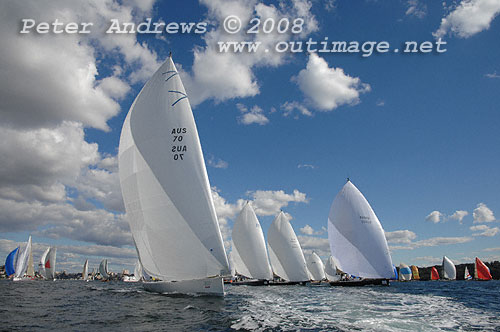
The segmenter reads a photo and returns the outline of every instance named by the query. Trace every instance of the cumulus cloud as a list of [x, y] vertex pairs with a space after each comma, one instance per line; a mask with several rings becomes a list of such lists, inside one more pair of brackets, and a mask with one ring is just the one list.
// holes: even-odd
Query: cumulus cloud
[[477, 233], [475, 233], [471, 234], [474, 236], [494, 237], [500, 230], [500, 228], [498, 227], [492, 227], [490, 228], [489, 226], [482, 224], [484, 225], [478, 225], [472, 226], [471, 225], [470, 230]]
[[322, 238], [313, 236], [299, 235], [297, 237], [303, 251], [307, 256], [313, 253], [311, 252], [315, 252], [321, 257], [328, 257], [330, 254], [330, 247], [329, 242], [327, 238]]
[[314, 169], [317, 167], [311, 164], [300, 164], [296, 167], [299, 168], [299, 169], [301, 168]]
[[457, 210], [448, 218], [456, 220], [461, 224], [462, 224], [462, 222], [463, 218], [469, 214], [467, 211], [461, 210]]
[[322, 235], [324, 232], [324, 230], [316, 231], [310, 225], [306, 224], [305, 226], [299, 229], [302, 234], [309, 235]]
[[475, 209], [473, 211], [473, 223], [478, 223], [491, 222], [495, 221], [495, 217], [492, 210], [487, 207], [485, 203], [479, 203]]
[[462, 0], [458, 6], [444, 18], [442, 18], [440, 26], [433, 34], [436, 38], [442, 37], [449, 33], [456, 35], [462, 38], [467, 38], [489, 28], [492, 21], [500, 12], [500, 2], [496, 0]]
[[301, 193], [300, 191], [295, 189], [292, 194], [288, 194], [281, 190], [276, 191], [266, 190], [260, 190], [247, 192], [247, 196], [248, 195], [253, 198], [253, 206], [257, 215], [266, 216], [275, 215], [290, 203], [292, 202], [297, 203], [308, 203], [308, 199], [305, 193]]
[[207, 165], [211, 167], [225, 169], [228, 167], [228, 163], [225, 161], [219, 158], [215, 158], [213, 155], [209, 155], [211, 156], [207, 159]]
[[500, 78], [500, 76], [495, 70], [494, 72], [485, 74], [484, 76], [491, 79], [495, 79]]
[[269, 119], [265, 115], [263, 109], [256, 105], [254, 105], [250, 110], [244, 105], [238, 102], [237, 107], [242, 115], [238, 118], [238, 122], [242, 124], [247, 125], [254, 124], [265, 125], [269, 123]]
[[[417, 237], [412, 231], [407, 231], [410, 233], [398, 233], [389, 235], [392, 243], [396, 243], [403, 244], [397, 246], [391, 245], [390, 248], [392, 250], [411, 250], [422, 247], [432, 247], [437, 246], [457, 244], [470, 242], [475, 238], [467, 236], [461, 237], [435, 237], [427, 239], [412, 242]], [[386, 232], [386, 238], [388, 233], [393, 233], [391, 232]]]
[[299, 114], [306, 116], [312, 116], [312, 112], [308, 110], [305, 106], [300, 103], [295, 101], [291, 102], [286, 101], [286, 102], [279, 106], [283, 110], [283, 114], [286, 118], [287, 117], [298, 112], [299, 113], [295, 115], [294, 116], [295, 119], [298, 119], [298, 114]]
[[419, 0], [408, 0], [406, 4], [407, 8], [405, 15], [409, 16], [413, 16], [418, 18], [422, 18], [426, 16], [427, 12], [427, 8], [426, 4], [421, 3]]
[[407, 230], [397, 230], [399, 231], [385, 232], [385, 236], [389, 244], [390, 243], [395, 243], [408, 244], [412, 242], [417, 236], [414, 232]]
[[433, 211], [424, 219], [427, 221], [435, 223], [439, 223], [440, 222], [442, 217], [444, 217], [444, 216], [441, 212], [437, 211]]
[[370, 85], [361, 82], [360, 78], [352, 77], [344, 73], [343, 68], [330, 68], [325, 60], [315, 53], [310, 53], [306, 68], [300, 71], [298, 75], [292, 78], [299, 86], [299, 87], [314, 107], [322, 111], [330, 111], [342, 105], [348, 104], [352, 105], [358, 103], [360, 94], [371, 90]]
[[[190, 95], [190, 101], [194, 106], [208, 99], [222, 101], [234, 98], [254, 96], [260, 92], [258, 82], [253, 71], [256, 67], [270, 66], [275, 67], [284, 64], [287, 54], [274, 52], [274, 44], [278, 41], [288, 41], [292, 35], [274, 33], [264, 34], [247, 34], [242, 32], [235, 34], [227, 34], [219, 24], [229, 15], [236, 15], [241, 19], [243, 26], [248, 26], [249, 20], [253, 17], [260, 17], [262, 22], [269, 18], [274, 19], [276, 23], [281, 18], [288, 18], [292, 20], [299, 17], [304, 19], [303, 33], [296, 37], [303, 38], [318, 29], [316, 20], [311, 11], [311, 3], [306, 0], [295, 0], [281, 4], [277, 7], [272, 4], [268, 5], [254, 0], [243, 1], [221, 0], [204, 0], [200, 2], [208, 8], [207, 20], [216, 24], [216, 28], [206, 33], [202, 37], [206, 46], [194, 48], [194, 61], [191, 74], [182, 70], [181, 74], [187, 90]], [[240, 42], [245, 41], [257, 42], [261, 43], [257, 52], [247, 53], [218, 52], [218, 42], [226, 41]], [[265, 53], [265, 49], [272, 50]]]

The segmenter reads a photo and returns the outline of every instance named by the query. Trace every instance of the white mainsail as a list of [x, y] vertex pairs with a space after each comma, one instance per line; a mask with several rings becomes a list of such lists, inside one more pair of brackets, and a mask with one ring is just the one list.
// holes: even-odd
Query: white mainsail
[[39, 266], [39, 275], [45, 278], [45, 260], [50, 250], [50, 247], [48, 247], [44, 252], [42, 255], [40, 259]]
[[29, 253], [31, 252], [32, 242], [31, 237], [30, 235], [26, 246], [24, 250], [20, 256], [19, 255], [16, 264], [14, 280], [18, 280], [22, 278], [24, 275], [26, 271], [29, 257]]
[[307, 281], [310, 279], [305, 260], [300, 244], [292, 227], [285, 214], [281, 211], [272, 223], [268, 232], [268, 242], [269, 256], [273, 272], [283, 279], [290, 281]]
[[139, 260], [138, 259], [135, 265], [134, 272], [134, 279], [138, 281], [141, 281], [139, 280], [143, 279], [143, 269], [141, 264]]
[[50, 249], [45, 259], [44, 268], [45, 266], [45, 275], [46, 279], [51, 280], [55, 279], [55, 275], [56, 255], [56, 247], [50, 247]]
[[328, 230], [331, 253], [337, 260], [338, 268], [344, 272], [359, 277], [381, 279], [390, 279], [393, 275], [392, 262], [383, 229], [377, 217], [368, 202], [359, 190], [348, 180], [344, 186], [335, 198], [332, 204], [328, 220]]
[[[135, 100], [125, 120], [121, 133], [119, 149], [119, 170], [120, 182], [128, 220], [143, 269], [147, 274], [164, 281], [177, 281], [198, 280], [229, 274], [228, 263], [216, 214], [206, 168], [195, 122], [187, 96], [179, 75], [170, 56], [146, 84]], [[187, 287], [197, 286], [192, 281]]]
[[330, 281], [336, 281], [340, 280], [341, 276], [337, 274], [337, 269], [335, 261], [333, 257], [331, 256], [330, 255], [326, 262], [325, 267], [324, 269], [326, 278]]
[[312, 276], [312, 279], [316, 281], [320, 281], [326, 278], [324, 269], [324, 265], [322, 261], [318, 255], [314, 252], [308, 257], [307, 262], [307, 267]]
[[234, 253], [230, 252], [228, 254], [228, 261], [230, 273], [231, 277], [235, 277], [236, 273], [236, 270], [234, 265], [233, 254]]
[[234, 257], [233, 258], [236, 272], [249, 278], [268, 280], [272, 280], [273, 276], [267, 252], [265, 239], [261, 226], [251, 205], [247, 202], [241, 211], [234, 224], [232, 232], [233, 250]]
[[99, 268], [99, 272], [102, 277], [102, 278], [106, 279], [109, 278], [108, 263], [107, 259], [103, 259], [100, 264]]
[[33, 255], [32, 251], [32, 247], [31, 246], [28, 255], [28, 259], [26, 272], [26, 276], [33, 278], [35, 276], [34, 265]]
[[455, 280], [456, 278], [456, 268], [454, 264], [448, 257], [444, 256], [443, 257], [443, 261], [442, 265], [443, 271], [443, 279]]
[[83, 267], [82, 276], [82, 280], [87, 281], [88, 279], [88, 260], [86, 260]]

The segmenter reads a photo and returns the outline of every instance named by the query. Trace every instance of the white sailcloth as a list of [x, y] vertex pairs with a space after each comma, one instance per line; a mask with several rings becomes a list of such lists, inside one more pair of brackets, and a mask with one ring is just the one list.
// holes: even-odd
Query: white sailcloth
[[247, 202], [237, 218], [233, 227], [232, 234], [233, 248], [235, 268], [238, 273], [250, 278], [269, 280], [273, 278], [266, 247], [265, 239], [262, 230], [261, 226], [251, 205]]
[[409, 266], [403, 263], [400, 263], [399, 270], [399, 277], [398, 277], [400, 281], [410, 281], [412, 277], [412, 272]]
[[228, 254], [228, 261], [230, 273], [231, 277], [234, 277], [236, 274], [235, 266], [234, 265], [233, 254], [234, 253], [230, 252]]
[[56, 247], [50, 247], [49, 253], [47, 255], [45, 259], [45, 265], [44, 263], [45, 269], [45, 277], [50, 280], [54, 279], [55, 277], [56, 254]]
[[82, 280], [86, 281], [87, 279], [88, 281], [88, 260], [86, 260], [83, 267], [82, 276]]
[[16, 263], [15, 274], [14, 278], [22, 278], [24, 275], [26, 271], [28, 263], [29, 255], [31, 251], [32, 243], [31, 237], [30, 235], [26, 246], [24, 250], [20, 256], [18, 256], [18, 259]]
[[281, 211], [272, 223], [268, 232], [268, 242], [269, 256], [273, 272], [282, 278], [289, 281], [305, 281], [309, 280], [309, 273], [307, 269], [306, 262], [301, 247], [294, 231], [290, 223], [284, 213]]
[[134, 272], [134, 276], [135, 280], [139, 281], [140, 280], [143, 278], [143, 274], [142, 271], [143, 269], [141, 264], [139, 260], [138, 259], [135, 265]]
[[45, 260], [50, 250], [50, 247], [48, 247], [44, 252], [41, 257], [40, 259], [39, 266], [39, 273], [44, 279], [45, 277]]
[[108, 263], [107, 259], [103, 259], [100, 264], [99, 268], [99, 272], [101, 276], [105, 279], [107, 279], [109, 277], [108, 268]]
[[448, 257], [444, 256], [443, 257], [443, 261], [442, 265], [443, 269], [443, 279], [455, 280], [456, 278], [456, 268], [454, 264]]
[[307, 262], [307, 267], [312, 276], [312, 279], [316, 281], [320, 281], [326, 278], [324, 269], [324, 265], [322, 261], [318, 255], [314, 252], [308, 257]]
[[325, 273], [327, 280], [332, 281], [337, 281], [340, 279], [340, 275], [338, 275], [337, 270], [336, 264], [334, 258], [331, 256], [330, 255], [326, 262], [324, 272], [325, 270]]
[[328, 220], [328, 230], [331, 253], [337, 260], [338, 268], [346, 273], [360, 277], [369, 278], [383, 278], [390, 279], [393, 275], [392, 262], [383, 229], [377, 217], [368, 202], [362, 194], [349, 180], [337, 195], [332, 204]]
[[32, 249], [31, 247], [30, 250], [28, 254], [28, 259], [27, 266], [26, 275], [30, 277], [34, 277], [35, 275], [34, 267], [34, 263]]
[[229, 275], [228, 263], [216, 214], [207, 173], [196, 126], [188, 99], [179, 75], [170, 56], [146, 84], [135, 100], [126, 118], [122, 129], [119, 148], [119, 170], [120, 182], [128, 219], [140, 260], [146, 273], [164, 281], [175, 281], [199, 279], [220, 275]]

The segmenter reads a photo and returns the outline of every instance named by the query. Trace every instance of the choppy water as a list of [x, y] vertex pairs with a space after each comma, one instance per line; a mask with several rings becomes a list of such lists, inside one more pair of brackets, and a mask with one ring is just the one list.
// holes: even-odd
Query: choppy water
[[289, 286], [271, 287], [227, 286], [227, 295], [223, 298], [154, 294], [143, 291], [141, 285], [136, 283], [112, 283], [72, 281], [38, 282], [13, 282], [2, 280], [0, 284], [0, 330], [12, 331], [59, 330], [86, 331], [106, 330], [135, 331], [306, 331], [500, 331], [500, 281], [478, 282], [473, 281], [392, 283], [390, 287], [366, 287], [358, 288]]

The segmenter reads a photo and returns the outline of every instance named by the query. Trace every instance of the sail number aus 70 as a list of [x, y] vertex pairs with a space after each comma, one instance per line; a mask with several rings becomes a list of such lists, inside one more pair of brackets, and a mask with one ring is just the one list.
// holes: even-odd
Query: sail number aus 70
[[183, 134], [187, 134], [187, 129], [182, 127], [180, 128], [176, 128], [172, 129], [171, 134], [173, 144], [171, 150], [173, 154], [173, 156], [172, 154], [173, 160], [184, 160], [184, 153], [187, 152], [187, 146], [181, 144], [183, 140]]

